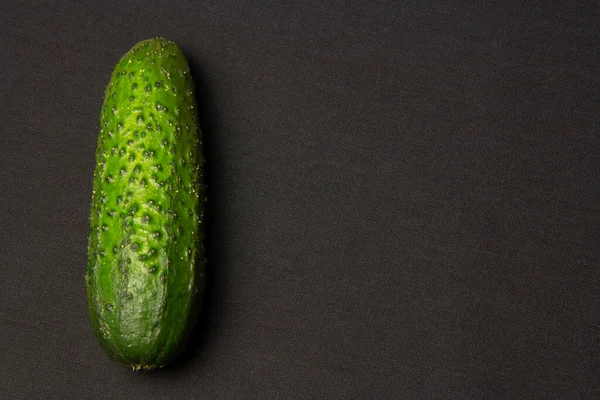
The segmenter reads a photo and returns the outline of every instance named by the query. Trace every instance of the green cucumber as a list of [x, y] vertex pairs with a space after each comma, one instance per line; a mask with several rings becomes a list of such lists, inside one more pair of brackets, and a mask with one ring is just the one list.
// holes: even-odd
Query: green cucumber
[[103, 349], [111, 359], [137, 370], [161, 367], [175, 359], [185, 346], [197, 318], [200, 297], [204, 289], [203, 206], [204, 193], [201, 169], [203, 164], [193, 84], [186, 58], [176, 44], [159, 37], [138, 43], [120, 59], [107, 86], [101, 114], [91, 208], [88, 264], [86, 272], [87, 298], [92, 327]]

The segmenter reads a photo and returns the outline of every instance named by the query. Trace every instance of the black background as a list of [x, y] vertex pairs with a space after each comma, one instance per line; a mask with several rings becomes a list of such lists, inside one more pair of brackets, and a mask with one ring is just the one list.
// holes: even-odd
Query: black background
[[[214, 2], [2, 3], [0, 22], [0, 398], [87, 398], [140, 399], [198, 398], [559, 399], [600, 398], [600, 69], [600, 7], [597, 2], [552, 2], [373, 1], [228, 1]], [[189, 58], [197, 85], [209, 167], [209, 289], [201, 322], [182, 361], [155, 373], [135, 373], [110, 362], [99, 349], [88, 322], [84, 282], [94, 155], [104, 88], [119, 57], [138, 41], [159, 35], [178, 43]]]

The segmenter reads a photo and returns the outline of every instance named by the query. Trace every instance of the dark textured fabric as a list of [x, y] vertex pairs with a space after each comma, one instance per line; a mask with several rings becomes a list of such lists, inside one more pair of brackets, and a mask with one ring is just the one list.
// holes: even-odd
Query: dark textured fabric
[[[295, 398], [360, 399], [598, 399], [600, 395], [600, 10], [599, 2], [533, 2], [387, 1], [234, 1], [214, 2], [3, 2], [0, 14], [0, 399], [172, 399]], [[92, 175], [102, 94], [117, 59], [140, 40], [160, 35], [179, 44], [189, 58], [197, 84], [209, 166], [209, 291], [199, 327], [181, 362], [154, 373], [136, 373], [110, 362], [100, 350], [89, 326], [84, 285]]]

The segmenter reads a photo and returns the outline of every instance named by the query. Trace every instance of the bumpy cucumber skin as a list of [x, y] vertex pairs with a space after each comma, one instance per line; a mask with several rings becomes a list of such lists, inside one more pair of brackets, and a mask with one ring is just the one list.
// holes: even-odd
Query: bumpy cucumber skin
[[89, 251], [86, 279], [89, 311], [93, 329], [102, 347], [110, 358], [135, 369], [151, 369], [168, 364], [181, 352], [195, 323], [204, 286], [204, 258], [202, 221], [204, 212], [204, 193], [201, 169], [203, 162], [193, 84], [185, 57], [177, 45], [160, 38], [141, 41], [120, 59], [107, 86], [101, 115], [91, 207]]

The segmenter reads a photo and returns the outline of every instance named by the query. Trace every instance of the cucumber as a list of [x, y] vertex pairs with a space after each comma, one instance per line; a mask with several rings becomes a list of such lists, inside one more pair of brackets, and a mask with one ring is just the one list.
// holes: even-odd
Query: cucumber
[[197, 318], [200, 298], [204, 288], [204, 256], [202, 223], [204, 211], [204, 188], [201, 170], [204, 162], [202, 154], [193, 84], [186, 58], [176, 44], [161, 38], [155, 38], [138, 43], [120, 59], [107, 86], [101, 114], [91, 206], [90, 231], [86, 276], [87, 298], [92, 327], [105, 353], [113, 360], [138, 370], [149, 370], [166, 365], [177, 357], [185, 345]]

